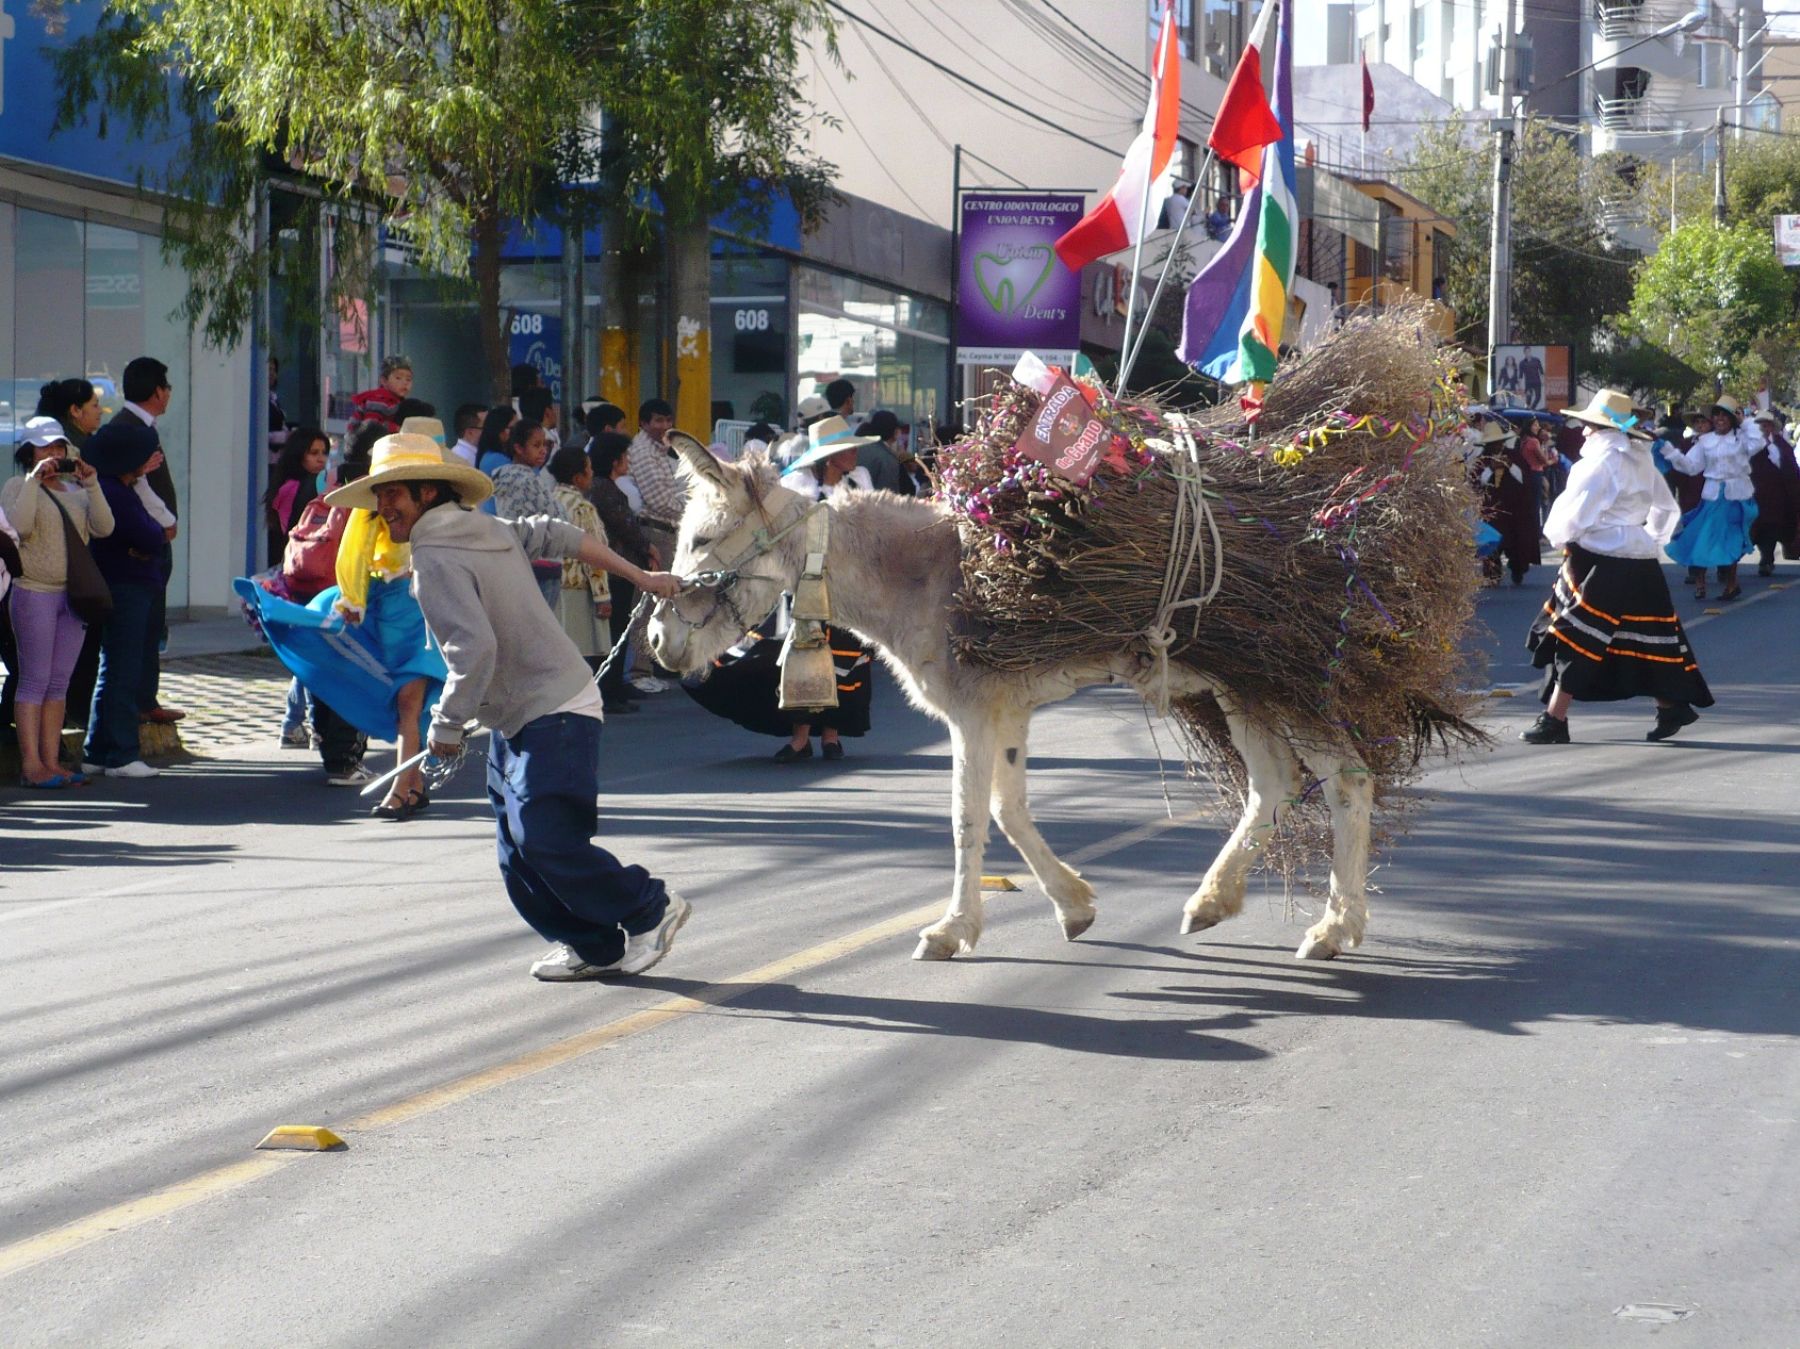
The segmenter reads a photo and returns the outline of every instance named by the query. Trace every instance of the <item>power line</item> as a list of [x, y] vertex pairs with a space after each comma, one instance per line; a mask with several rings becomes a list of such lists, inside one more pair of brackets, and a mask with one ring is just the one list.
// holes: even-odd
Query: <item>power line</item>
[[[869, 152], [876, 165], [895, 187], [918, 212], [923, 219], [930, 220], [935, 218], [934, 214], [917, 201], [887, 165], [884, 158], [876, 151], [850, 115], [843, 100], [835, 100], [844, 122]], [[815, 78], [822, 92], [829, 92], [817, 59], [817, 55], [814, 51], [811, 55], [815, 69]]]
[[860, 26], [910, 54], [927, 65], [992, 102], [1018, 113], [1058, 134], [1101, 151], [1110, 156], [1117, 156], [1122, 153], [1119, 149], [1063, 127], [1051, 119], [984, 87], [976, 81], [933, 58], [895, 34], [849, 9], [838, 0], [825, 0], [828, 6]]

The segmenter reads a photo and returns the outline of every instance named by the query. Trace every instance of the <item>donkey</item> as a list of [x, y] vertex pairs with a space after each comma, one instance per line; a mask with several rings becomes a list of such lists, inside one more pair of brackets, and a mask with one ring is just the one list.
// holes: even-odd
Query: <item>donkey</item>
[[[1057, 665], [1022, 673], [992, 669], [959, 659], [952, 647], [962, 551], [957, 526], [941, 504], [854, 490], [819, 503], [779, 484], [776, 467], [759, 454], [736, 464], [722, 463], [691, 437], [673, 435], [690, 490], [672, 570], [708, 581], [656, 606], [649, 627], [650, 644], [663, 665], [689, 674], [705, 669], [792, 589], [806, 564], [803, 522], [816, 509], [833, 513], [825, 561], [833, 620], [874, 644], [914, 705], [948, 726], [953, 752], [952, 810], [955, 859], [953, 893], [942, 918], [921, 931], [914, 960], [945, 960], [973, 950], [983, 930], [981, 878], [990, 813], [1051, 901], [1066, 940], [1077, 939], [1095, 921], [1094, 889], [1050, 850], [1029, 813], [1025, 783], [1027, 732], [1032, 711], [1091, 686], [1123, 683], [1151, 697], [1151, 660], [1126, 653], [1102, 663]], [[1360, 945], [1365, 928], [1373, 780], [1355, 756], [1298, 744], [1204, 675], [1172, 663], [1169, 674], [1172, 695], [1217, 698], [1248, 774], [1244, 814], [1183, 909], [1182, 934], [1201, 931], [1241, 912], [1259, 837], [1273, 825], [1277, 806], [1302, 794], [1302, 768], [1322, 784], [1332, 819], [1333, 853], [1327, 911], [1305, 934], [1296, 958], [1324, 960]]]

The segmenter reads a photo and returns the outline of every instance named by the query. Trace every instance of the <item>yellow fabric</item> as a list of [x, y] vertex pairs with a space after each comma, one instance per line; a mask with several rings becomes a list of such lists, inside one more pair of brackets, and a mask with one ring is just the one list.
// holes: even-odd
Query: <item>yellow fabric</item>
[[372, 580], [391, 580], [410, 572], [410, 546], [392, 540], [385, 521], [373, 511], [354, 509], [340, 541], [336, 562], [337, 581], [341, 593], [335, 608], [353, 621], [359, 621], [365, 612]]

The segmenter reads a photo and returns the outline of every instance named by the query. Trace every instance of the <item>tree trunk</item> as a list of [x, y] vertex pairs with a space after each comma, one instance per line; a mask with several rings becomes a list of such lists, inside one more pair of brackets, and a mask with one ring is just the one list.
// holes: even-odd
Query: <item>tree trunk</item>
[[472, 262], [477, 289], [477, 319], [483, 354], [490, 378], [492, 397], [498, 402], [509, 401], [511, 394], [509, 347], [501, 307], [501, 221], [497, 214], [482, 212], [475, 217], [475, 255]]
[[609, 198], [601, 218], [601, 248], [597, 286], [600, 303], [598, 392], [602, 399], [626, 410], [633, 426], [640, 399], [636, 336], [627, 294], [625, 261], [627, 226], [626, 212]]
[[710, 317], [710, 230], [704, 212], [694, 211], [668, 217], [667, 236], [673, 264], [672, 306], [673, 324], [673, 385], [668, 394], [675, 407], [676, 424], [705, 443], [712, 440]]

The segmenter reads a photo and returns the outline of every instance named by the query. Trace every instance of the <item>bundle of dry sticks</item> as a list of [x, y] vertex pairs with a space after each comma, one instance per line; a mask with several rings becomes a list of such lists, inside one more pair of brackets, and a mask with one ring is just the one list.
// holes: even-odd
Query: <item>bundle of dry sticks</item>
[[[1355, 749], [1385, 789], [1409, 779], [1432, 740], [1479, 740], [1467, 719], [1469, 675], [1460, 639], [1472, 616], [1478, 573], [1472, 544], [1474, 503], [1463, 467], [1457, 354], [1433, 337], [1421, 306], [1350, 321], [1269, 384], [1259, 420], [1247, 427], [1239, 408], [1221, 406], [1185, 419], [1084, 384], [1090, 406], [1110, 431], [1110, 445], [1091, 481], [1077, 488], [1014, 447], [1040, 396], [1010, 382], [993, 395], [975, 432], [938, 455], [943, 495], [958, 516], [965, 539], [962, 656], [1010, 670], [1166, 647], [1168, 657], [1204, 673], [1298, 737]], [[1216, 707], [1180, 703], [1174, 709], [1198, 756], [1212, 765], [1233, 760]], [[1172, 555], [1198, 551], [1180, 598], [1201, 602], [1170, 611], [1164, 589]]]

